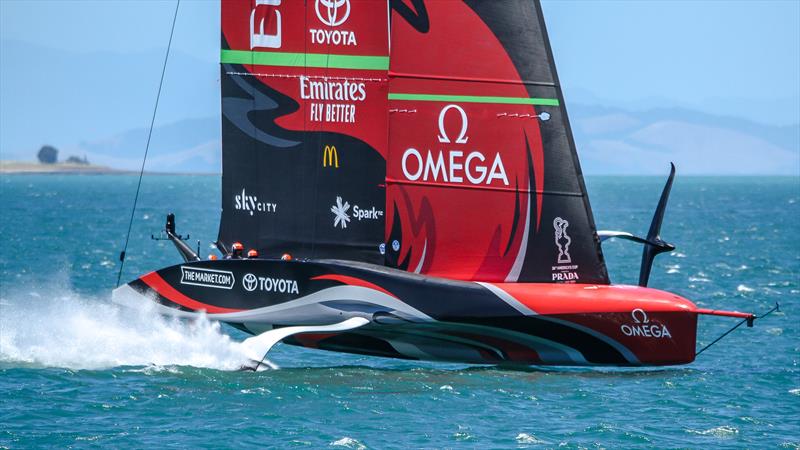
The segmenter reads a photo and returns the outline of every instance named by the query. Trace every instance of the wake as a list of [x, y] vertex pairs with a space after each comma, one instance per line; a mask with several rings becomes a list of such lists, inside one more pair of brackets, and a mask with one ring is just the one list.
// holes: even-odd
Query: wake
[[190, 322], [164, 317], [156, 313], [152, 304], [145, 303], [137, 308], [122, 307], [111, 302], [110, 298], [92, 298], [65, 291], [47, 294], [36, 292], [21, 293], [5, 291], [0, 296], [0, 363], [7, 365], [21, 364], [76, 369], [102, 369], [121, 366], [188, 366], [226, 370], [238, 370], [250, 361], [245, 347], [222, 332], [219, 323], [209, 321], [204, 318]]

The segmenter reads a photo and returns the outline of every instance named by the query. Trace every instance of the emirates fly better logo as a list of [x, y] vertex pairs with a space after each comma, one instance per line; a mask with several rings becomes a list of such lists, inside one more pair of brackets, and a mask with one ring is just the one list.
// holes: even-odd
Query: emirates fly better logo
[[316, 14], [320, 21], [326, 25], [333, 27], [339, 26], [345, 22], [349, 16], [351, 7], [350, 4], [350, 0], [316, 0], [315, 6]]

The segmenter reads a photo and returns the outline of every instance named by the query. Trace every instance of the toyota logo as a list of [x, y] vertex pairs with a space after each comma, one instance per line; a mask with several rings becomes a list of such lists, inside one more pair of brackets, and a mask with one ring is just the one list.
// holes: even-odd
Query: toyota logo
[[257, 277], [251, 273], [247, 273], [242, 279], [243, 286], [245, 290], [252, 292], [256, 289], [258, 282]]
[[[332, 27], [338, 26], [345, 22], [349, 16], [350, 12], [350, 0], [316, 0], [315, 7], [316, 13], [318, 18], [322, 23]], [[324, 15], [320, 7], [322, 5], [324, 8]]]

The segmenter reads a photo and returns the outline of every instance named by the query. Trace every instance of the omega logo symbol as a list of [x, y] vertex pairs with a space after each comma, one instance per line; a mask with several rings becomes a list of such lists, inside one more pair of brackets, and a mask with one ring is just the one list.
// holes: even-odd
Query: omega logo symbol
[[[349, 16], [351, 8], [350, 4], [350, 0], [316, 0], [315, 4], [315, 8], [318, 19], [324, 24], [333, 27], [339, 26], [346, 21]], [[320, 10], [320, 4], [326, 8], [325, 14], [324, 16]], [[341, 8], [344, 8], [344, 12], [340, 15]]]
[[466, 134], [468, 126], [468, 121], [466, 113], [461, 107], [455, 104], [450, 104], [443, 108], [440, 113], [438, 119], [439, 133], [438, 140], [442, 143], [449, 143], [451, 142], [445, 130], [444, 123], [444, 119], [448, 111], [455, 108], [459, 113], [461, 117], [461, 129], [458, 137], [455, 142], [459, 144], [466, 144], [468, 140]]
[[256, 289], [258, 282], [257, 277], [251, 273], [247, 273], [242, 279], [244, 289], [250, 292], [254, 291]]
[[631, 313], [633, 321], [638, 324], [640, 323], [644, 324], [648, 324], [649, 323], [649, 319], [645, 311], [639, 308], [635, 308]]

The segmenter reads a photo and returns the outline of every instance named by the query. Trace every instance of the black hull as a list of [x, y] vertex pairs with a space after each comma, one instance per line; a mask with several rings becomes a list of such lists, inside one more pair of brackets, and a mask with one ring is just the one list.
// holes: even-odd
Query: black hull
[[128, 304], [146, 299], [154, 300], [162, 313], [183, 317], [197, 317], [200, 313], [254, 334], [286, 326], [332, 324], [354, 316], [368, 319], [370, 324], [353, 331], [336, 334], [302, 334], [286, 338], [287, 344], [350, 353], [408, 359], [494, 364], [607, 365], [629, 366], [683, 364], [694, 360], [697, 314], [692, 303], [671, 294], [646, 288], [586, 285], [516, 284], [465, 282], [424, 276], [370, 264], [331, 260], [307, 261], [255, 260], [198, 261], [169, 267], [145, 275], [114, 292], [115, 301]]

